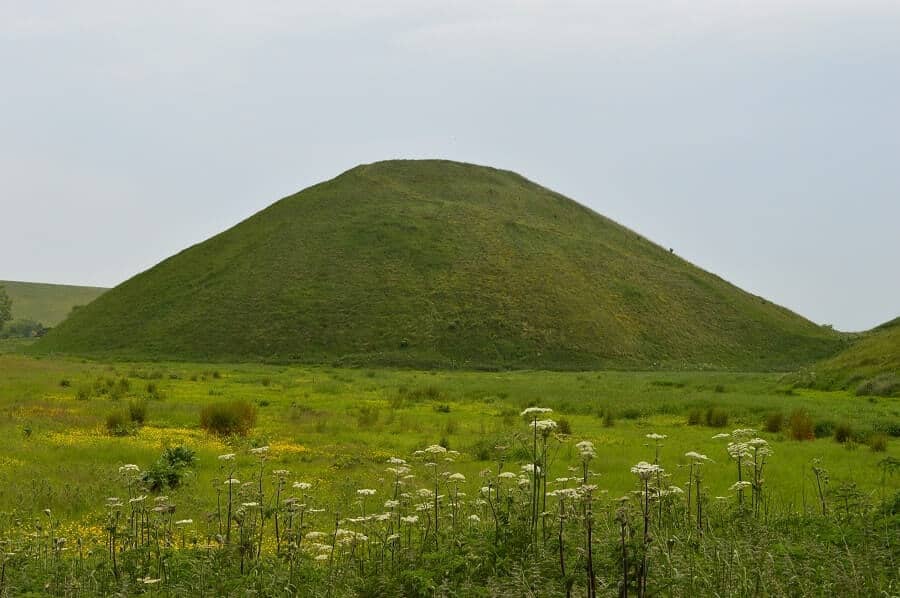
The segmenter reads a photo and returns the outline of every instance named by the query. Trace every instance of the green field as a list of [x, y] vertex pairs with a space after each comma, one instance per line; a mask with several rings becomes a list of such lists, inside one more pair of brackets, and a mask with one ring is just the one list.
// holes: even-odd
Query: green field
[[359, 167], [279, 201], [223, 233], [186, 249], [108, 292], [55, 329], [34, 348], [37, 352], [146, 360], [249, 361], [471, 369], [685, 369], [792, 370], [843, 349], [845, 337], [733, 285], [576, 202], [509, 171], [440, 160], [378, 162]]
[[[519, 412], [532, 405], [554, 409], [550, 416], [570, 434], [548, 437], [549, 481], [581, 470], [577, 441], [590, 440], [597, 450], [591, 463], [600, 595], [616, 595], [617, 514], [625, 509], [634, 529], [640, 530], [640, 498], [617, 499], [640, 487], [629, 469], [640, 461], [654, 461], [656, 448], [646, 434], [665, 434], [658, 459], [671, 476], [664, 484], [687, 488], [690, 450], [712, 458], [703, 468], [704, 499], [709, 520], [705, 535], [698, 538], [678, 501], [653, 509], [653, 532], [672, 539], [651, 544], [649, 582], [653, 595], [744, 595], [817, 594], [825, 587], [859, 596], [897, 592], [900, 527], [896, 510], [900, 475], [889, 475], [885, 460], [900, 450], [900, 400], [794, 388], [782, 375], [698, 372], [465, 372], [285, 366], [166, 363], [111, 363], [31, 358], [10, 352], [0, 357], [0, 526], [10, 555], [4, 590], [13, 594], [50, 586], [53, 593], [73, 595], [76, 580], [85, 596], [112, 591], [244, 595], [250, 590], [265, 595], [563, 595], [566, 583], [584, 596], [583, 551], [578, 552], [578, 511], [563, 521], [573, 541], [569, 578], [555, 568], [555, 526], [536, 544], [517, 545], [529, 533], [515, 502], [510, 502], [508, 529], [486, 545], [496, 529], [485, 506], [461, 500], [460, 512], [480, 514], [480, 523], [457, 523], [452, 483], [441, 481], [443, 531], [440, 549], [429, 549], [430, 535], [398, 540], [405, 574], [389, 568], [375, 543], [379, 523], [359, 522], [371, 539], [359, 554], [346, 547], [326, 565], [299, 549], [279, 559], [273, 537], [275, 513], [288, 521], [271, 494], [277, 491], [277, 470], [288, 470], [283, 498], [296, 480], [313, 484], [305, 500], [325, 513], [308, 515], [304, 531], [334, 532], [335, 519], [377, 512], [394, 491], [386, 463], [393, 456], [414, 462], [413, 452], [438, 443], [460, 453], [455, 462], [438, 467], [465, 475], [464, 493], [473, 499], [498, 472], [498, 446], [505, 446], [502, 469], [515, 472], [533, 459], [531, 431]], [[736, 506], [734, 463], [715, 434], [752, 426], [774, 451], [765, 470], [764, 512], [754, 516]], [[230, 475], [252, 484], [241, 486], [243, 501], [264, 487], [262, 521], [262, 550], [232, 552], [214, 539], [221, 532], [222, 478]], [[131, 497], [164, 494], [176, 514], [157, 517], [148, 507], [147, 542], [119, 554], [122, 570], [113, 578], [108, 549], [109, 497]], [[125, 483], [119, 468], [130, 463], [147, 472], [165, 449], [178, 446], [196, 451], [197, 458], [178, 487], [154, 491]], [[239, 400], [256, 405], [259, 420], [246, 436], [217, 438], [200, 429], [200, 412], [207, 404]], [[120, 437], [106, 428], [107, 415], [145, 400], [146, 420]], [[804, 409], [820, 438], [793, 441], [788, 422], [795, 411]], [[822, 517], [812, 465], [815, 458], [828, 470], [827, 517]], [[409, 491], [430, 487], [429, 469], [418, 465]], [[784, 415], [784, 426], [777, 432], [761, 431], [777, 412]], [[67, 555], [52, 551], [52, 537], [67, 537]], [[265, 462], [249, 452], [253, 446], [269, 446]], [[835, 441], [835, 429], [848, 426], [846, 442]], [[207, 547], [198, 553], [179, 548], [185, 542]], [[709, 411], [728, 421], [706, 426]], [[362, 487], [377, 491], [370, 501], [356, 493]], [[220, 572], [218, 579], [202, 577], [203, 566]], [[876, 437], [886, 443], [879, 452], [868, 447]], [[686, 566], [709, 572], [687, 576]], [[148, 579], [164, 579], [160, 586], [141, 584]], [[480, 564], [467, 574], [476, 553]], [[235, 452], [234, 462], [217, 458]], [[175, 528], [174, 519], [192, 521]], [[94, 556], [76, 558], [77, 549]]]
[[12, 315], [15, 320], [30, 320], [38, 322], [47, 327], [53, 327], [66, 318], [75, 306], [83, 306], [89, 303], [105, 292], [106, 288], [14, 281], [0, 281], [0, 286], [4, 287], [13, 304]]

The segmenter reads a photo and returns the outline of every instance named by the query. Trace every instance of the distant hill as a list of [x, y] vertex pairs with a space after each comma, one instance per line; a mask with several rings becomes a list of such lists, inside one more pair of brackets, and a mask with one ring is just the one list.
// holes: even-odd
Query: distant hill
[[107, 290], [106, 288], [12, 281], [0, 281], [0, 286], [4, 287], [8, 295], [13, 300], [12, 313], [14, 319], [25, 319], [37, 321], [48, 327], [55, 326], [68, 316], [74, 306], [88, 304]]
[[385, 161], [361, 166], [281, 200], [219, 235], [183, 251], [113, 289], [63, 323], [35, 346], [35, 351], [118, 357], [240, 361], [257, 359], [326, 363], [479, 368], [696, 368], [789, 369], [835, 353], [842, 344], [840, 336], [762, 298], [747, 293], [576, 202], [509, 171], [447, 161]]
[[802, 385], [825, 389], [847, 389], [862, 395], [900, 396], [900, 318], [896, 318], [861, 335], [851, 346], [834, 356], [814, 365], [800, 374], [799, 380]]

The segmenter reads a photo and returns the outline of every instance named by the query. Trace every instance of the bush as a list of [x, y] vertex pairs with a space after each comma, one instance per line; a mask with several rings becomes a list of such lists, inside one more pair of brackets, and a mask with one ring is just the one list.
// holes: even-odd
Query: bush
[[776, 433], [781, 431], [784, 425], [784, 416], [782, 412], [778, 411], [767, 414], [764, 424], [764, 431], [772, 433]]
[[690, 410], [687, 417], [687, 424], [693, 426], [700, 425], [703, 419], [703, 413], [701, 409], [696, 408]]
[[833, 435], [834, 430], [835, 426], [834, 422], [830, 420], [824, 420], [815, 423], [814, 428], [814, 434], [815, 438], [826, 438]]
[[850, 424], [846, 422], [844, 422], [837, 425], [834, 429], [833, 433], [835, 441], [839, 443], [845, 443], [851, 440], [853, 435], [853, 430]]
[[856, 392], [856, 396], [880, 396], [885, 397], [900, 396], [900, 376], [893, 374], [882, 374], [864, 382], [857, 387]]
[[611, 409], [607, 409], [605, 412], [603, 422], [603, 426], [609, 428], [614, 427], [615, 423], [615, 415]]
[[440, 413], [449, 413], [451, 412], [451, 408], [449, 405], [445, 404], [440, 404], [433, 407], [434, 411]]
[[167, 448], [157, 461], [141, 475], [142, 482], [146, 484], [151, 491], [157, 492], [167, 488], [176, 488], [180, 485], [186, 470], [195, 462], [195, 451], [182, 446]]
[[149, 382], [146, 387], [146, 392], [149, 398], [156, 400], [161, 400], [163, 397], [163, 395], [159, 388], [157, 384], [153, 382]]
[[379, 411], [377, 407], [365, 405], [360, 407], [357, 416], [357, 423], [359, 428], [368, 428], [373, 426], [377, 423], [379, 416]]
[[245, 435], [255, 426], [257, 417], [257, 407], [243, 400], [238, 401], [212, 403], [202, 408], [200, 416], [200, 426], [208, 432], [221, 436], [225, 436], [234, 434]]
[[886, 451], [888, 442], [888, 436], [883, 433], [874, 433], [869, 436], [868, 443], [870, 449], [874, 452], [882, 452]]
[[557, 422], [558, 426], [558, 433], [566, 435], [571, 435], [571, 425], [569, 419], [563, 418]]
[[805, 409], [800, 408], [793, 411], [789, 418], [788, 424], [791, 437], [795, 440], [811, 440], [815, 437], [813, 420]]
[[106, 417], [105, 425], [108, 433], [115, 436], [124, 436], [130, 434], [129, 419], [125, 412], [120, 410], [109, 413]]
[[143, 399], [138, 399], [129, 401], [128, 409], [131, 422], [142, 426], [147, 420], [147, 401]]
[[92, 389], [86, 386], [82, 386], [77, 389], [76, 394], [76, 400], [89, 400], [92, 396]]
[[726, 427], [728, 424], [729, 417], [727, 411], [721, 408], [716, 407], [712, 407], [707, 410], [705, 417], [707, 426], [719, 428]]
[[633, 420], [639, 419], [641, 415], [640, 409], [635, 408], [627, 408], [622, 413], [622, 417], [626, 419]]

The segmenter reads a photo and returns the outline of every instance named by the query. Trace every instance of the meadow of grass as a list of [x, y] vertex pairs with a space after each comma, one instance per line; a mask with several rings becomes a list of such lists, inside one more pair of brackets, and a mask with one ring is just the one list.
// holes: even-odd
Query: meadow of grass
[[[597, 523], [594, 551], [600, 595], [616, 595], [624, 585], [641, 594], [641, 571], [650, 571], [643, 593], [753, 595], [818, 593], [818, 581], [860, 595], [897, 591], [897, 498], [900, 476], [890, 474], [900, 435], [900, 400], [794, 388], [779, 375], [694, 372], [465, 372], [167, 363], [112, 363], [30, 358], [10, 353], [0, 355], [0, 525], [10, 567], [0, 588], [10, 594], [47, 589], [62, 595], [122, 592], [189, 592], [222, 595], [254, 589], [266, 595], [372, 594], [441, 595], [567, 594], [592, 594], [584, 575], [585, 544], [578, 534], [588, 519]], [[414, 461], [415, 452], [434, 445], [460, 453], [446, 464], [439, 458], [442, 531], [403, 539], [391, 561], [416, 578], [390, 573], [374, 521], [339, 522], [339, 529], [362, 525], [373, 544], [332, 547], [329, 562], [304, 553], [283, 531], [274, 537], [275, 518], [296, 525], [283, 502], [297, 480], [311, 485], [301, 498], [306, 509], [323, 509], [290, 533], [320, 532], [334, 540], [335, 518], [359, 519], [363, 508], [374, 514], [397, 490], [385, 469], [390, 458], [409, 460], [415, 475], [409, 493], [434, 488], [436, 471]], [[559, 506], [564, 532], [556, 533], [555, 501], [536, 541], [525, 497], [541, 480], [516, 479], [507, 498], [498, 494], [491, 508], [506, 505], [501, 539], [497, 520], [474, 500], [482, 486], [498, 484], [499, 466], [520, 476], [520, 466], [539, 462], [549, 470], [550, 490], [556, 477], [570, 478], [564, 487], [597, 487]], [[774, 452], [766, 466], [763, 511], [753, 517], [735, 506], [736, 467], [725, 448], [729, 441], [712, 436], [752, 427]], [[110, 496], [122, 500], [118, 551], [128, 548], [125, 522], [138, 495], [168, 497], [145, 510], [163, 515], [120, 556], [129, 572], [110, 569]], [[242, 401], [255, 408], [255, 424], [245, 435], [215, 436], [200, 428], [202, 409]], [[701, 468], [708, 519], [702, 539], [681, 499], [663, 499], [668, 484], [687, 490], [693, 451], [712, 459]], [[196, 453], [176, 487], [150, 489], [124, 469], [153, 470], [164, 451], [180, 446]], [[268, 504], [255, 519], [242, 510], [239, 549], [222, 540], [223, 479], [240, 478], [241, 504]], [[535, 457], [536, 438], [520, 413], [535, 405], [550, 409], [557, 427], [547, 437], [546, 462]], [[657, 456], [670, 476], [653, 494], [649, 487], [642, 494], [632, 467], [640, 461], [653, 463]], [[655, 563], [622, 576], [618, 572], [619, 530], [628, 528], [627, 546]], [[582, 453], [575, 445], [585, 439], [594, 445], [589, 484], [571, 481], [582, 476]], [[652, 552], [641, 529], [645, 498], [653, 501]], [[572, 549], [569, 572], [556, 571], [560, 541]], [[450, 472], [461, 474], [467, 499], [454, 498]], [[768, 575], [756, 574], [737, 558], [749, 558]], [[477, 576], [462, 574], [474, 559], [482, 563]], [[178, 545], [186, 543], [203, 557], [192, 560]], [[207, 566], [223, 571], [219, 579], [198, 571]], [[107, 426], [112, 413], [121, 418], [121, 429]], [[416, 513], [410, 501], [400, 502], [408, 517]], [[370, 499], [358, 492], [363, 488], [377, 491]], [[426, 509], [416, 526], [432, 520]], [[705, 570], [721, 560], [722, 571]], [[262, 460], [255, 447], [268, 447]], [[260, 529], [261, 547], [252, 543]], [[828, 517], [821, 517], [823, 495]]]

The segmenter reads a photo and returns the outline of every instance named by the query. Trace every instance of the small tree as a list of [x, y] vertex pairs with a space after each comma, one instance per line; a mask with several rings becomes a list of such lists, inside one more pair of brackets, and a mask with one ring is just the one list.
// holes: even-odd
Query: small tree
[[6, 292], [5, 287], [0, 286], [0, 328], [8, 321], [12, 319], [12, 301]]

